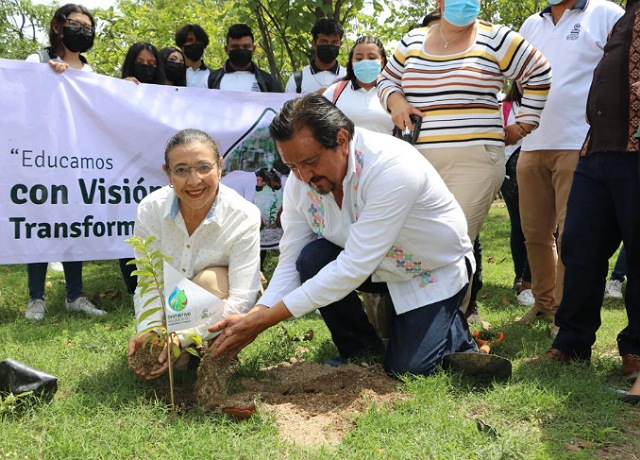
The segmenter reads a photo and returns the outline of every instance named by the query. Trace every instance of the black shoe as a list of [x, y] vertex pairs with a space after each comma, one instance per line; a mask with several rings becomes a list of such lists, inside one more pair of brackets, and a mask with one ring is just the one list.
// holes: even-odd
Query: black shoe
[[640, 395], [631, 395], [627, 394], [620, 397], [619, 399], [623, 402], [633, 405], [638, 405], [640, 402]]
[[324, 362], [324, 364], [333, 367], [338, 367], [340, 366], [348, 363], [348, 360], [339, 355], [335, 357], [330, 359], [329, 359]]
[[474, 352], [467, 353], [463, 352], [449, 353], [443, 357], [442, 368], [467, 376], [479, 383], [486, 384], [496, 381], [500, 382], [508, 380], [511, 376], [512, 370], [512, 366], [510, 361], [497, 355]]

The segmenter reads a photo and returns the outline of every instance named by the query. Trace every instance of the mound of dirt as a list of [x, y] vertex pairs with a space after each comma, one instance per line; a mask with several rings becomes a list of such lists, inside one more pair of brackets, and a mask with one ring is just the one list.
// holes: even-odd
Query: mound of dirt
[[[384, 405], [404, 399], [404, 394], [398, 390], [399, 382], [388, 377], [380, 366], [373, 366], [349, 364], [333, 367], [313, 362], [298, 361], [282, 363], [265, 369], [265, 376], [260, 378], [242, 378], [236, 381], [229, 393], [224, 397], [224, 384], [220, 383], [220, 376], [201, 375], [202, 369], [198, 369], [200, 384], [207, 382], [207, 390], [197, 384], [195, 389], [191, 386], [176, 386], [175, 401], [179, 412], [195, 410], [199, 407], [224, 413], [231, 418], [240, 419], [250, 417], [255, 411], [272, 416], [278, 427], [282, 439], [300, 445], [334, 445], [340, 442], [353, 427], [357, 416], [372, 405]], [[160, 399], [169, 402], [168, 380], [166, 386], [155, 390], [148, 395], [149, 399]], [[203, 398], [210, 397], [211, 401], [203, 404]], [[219, 366], [213, 365], [210, 370], [214, 373]]]
[[293, 363], [284, 362], [268, 369], [268, 377], [263, 379], [245, 378], [240, 381], [242, 391], [229, 396], [227, 402], [237, 406], [245, 405], [257, 399], [259, 411], [273, 415], [283, 439], [300, 445], [337, 444], [353, 426], [355, 416], [371, 405], [387, 404], [402, 398], [402, 393], [397, 391], [398, 381], [389, 378], [379, 366], [362, 366], [351, 364], [334, 367], [312, 362], [301, 361]]

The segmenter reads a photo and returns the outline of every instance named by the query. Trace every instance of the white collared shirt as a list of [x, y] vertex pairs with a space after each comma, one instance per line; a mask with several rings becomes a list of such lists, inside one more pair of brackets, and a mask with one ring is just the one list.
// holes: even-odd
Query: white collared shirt
[[199, 87], [208, 88], [208, 81], [210, 73], [210, 69], [208, 67], [202, 68], [198, 68], [194, 70], [192, 67], [188, 66], [186, 68], [186, 77], [187, 87]]
[[256, 75], [250, 71], [236, 71], [234, 72], [225, 72], [220, 82], [219, 90], [232, 91], [255, 92], [261, 92], [257, 82]]
[[[172, 259], [167, 262], [189, 279], [209, 267], [223, 266], [228, 267], [229, 284], [229, 295], [224, 301], [224, 316], [236, 313], [243, 313], [253, 307], [260, 284], [260, 238], [259, 234], [260, 222], [260, 214], [257, 208], [225, 185], [220, 184], [219, 192], [215, 202], [204, 221], [200, 224], [193, 234], [189, 236], [178, 205], [178, 200], [172, 188], [168, 186], [155, 191], [143, 199], [138, 208], [134, 234], [144, 239], [152, 235], [158, 239], [153, 243], [153, 249], [158, 249], [165, 256]], [[178, 335], [183, 347], [189, 345], [192, 341], [186, 336], [196, 331], [205, 341], [215, 335], [207, 331], [209, 324], [205, 322], [190, 330], [179, 331]], [[141, 316], [148, 295], [142, 297], [138, 286], [134, 295], [134, 304], [136, 320]], [[138, 332], [147, 329], [153, 321], [161, 321], [163, 313], [159, 312], [145, 319], [137, 327]]]
[[580, 150], [583, 144], [588, 130], [586, 118], [586, 102], [595, 68], [603, 55], [603, 48], [614, 25], [625, 11], [613, 2], [605, 0], [581, 0], [571, 9], [566, 10], [560, 19], [555, 25], [548, 7], [541, 12], [531, 15], [521, 27], [520, 34], [532, 45], [542, 52], [549, 62], [553, 72], [553, 78], [549, 94], [537, 128], [523, 139], [522, 151], [549, 150]]
[[[347, 173], [343, 181], [343, 208], [338, 207], [332, 194], [321, 195], [291, 174], [285, 189], [282, 219], [284, 234], [280, 242], [280, 260], [267, 290], [258, 303], [271, 307], [282, 299], [292, 315], [297, 317], [341, 299], [361, 285], [370, 274], [374, 282], [387, 282], [396, 313], [401, 314], [432, 303], [447, 299], [459, 292], [468, 281], [465, 257], [474, 266], [472, 245], [467, 235], [466, 220], [462, 210], [432, 165], [410, 144], [387, 135], [358, 128], [350, 144]], [[314, 277], [302, 285], [295, 265], [301, 250], [309, 243], [319, 238], [324, 238], [344, 249], [338, 258], [326, 266]]]
[[[319, 71], [315, 72], [309, 64], [302, 69], [301, 94], [305, 94], [312, 93], [329, 86], [337, 80], [342, 79], [346, 74], [346, 69], [341, 66], [337, 66], [337, 72], [331, 71]], [[296, 85], [294, 75], [291, 75], [287, 83], [285, 90], [286, 93], [296, 93]]]
[[[356, 126], [380, 133], [392, 134], [394, 125], [391, 118], [390, 114], [383, 109], [375, 86], [368, 90], [362, 88], [354, 89], [352, 82], [349, 82], [339, 96], [335, 104], [343, 113], [353, 121]], [[322, 95], [333, 102], [334, 94], [338, 87], [339, 83], [333, 83]]]

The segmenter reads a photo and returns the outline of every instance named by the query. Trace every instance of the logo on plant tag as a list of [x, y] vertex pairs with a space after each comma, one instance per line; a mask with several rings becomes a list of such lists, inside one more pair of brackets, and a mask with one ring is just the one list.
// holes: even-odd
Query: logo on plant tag
[[172, 310], [177, 312], [185, 309], [188, 302], [187, 297], [184, 290], [176, 287], [169, 296], [168, 301], [169, 305]]

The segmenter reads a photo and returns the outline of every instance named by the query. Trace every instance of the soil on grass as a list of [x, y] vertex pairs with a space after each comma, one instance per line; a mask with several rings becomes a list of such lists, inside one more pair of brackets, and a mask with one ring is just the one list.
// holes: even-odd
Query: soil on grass
[[362, 366], [351, 364], [334, 367], [312, 362], [282, 363], [269, 369], [268, 377], [264, 379], [245, 378], [240, 381], [243, 391], [232, 395], [233, 398], [259, 397], [259, 410], [273, 416], [283, 439], [300, 445], [337, 444], [354, 426], [356, 417], [371, 405], [386, 404], [402, 398], [403, 394], [397, 391], [398, 381], [389, 378], [379, 366]]
[[[206, 404], [209, 408], [226, 414], [232, 418], [244, 418], [251, 415], [252, 409], [256, 408], [259, 413], [273, 417], [282, 439], [300, 445], [334, 445], [340, 442], [348, 432], [354, 428], [358, 416], [371, 406], [387, 405], [405, 398], [404, 393], [398, 391], [399, 382], [388, 377], [380, 366], [369, 366], [350, 364], [334, 367], [313, 362], [299, 361], [294, 363], [286, 362], [264, 369], [265, 375], [259, 379], [245, 377], [234, 382], [234, 389], [216, 403]], [[176, 387], [175, 402], [182, 411], [195, 409], [198, 390]], [[217, 384], [214, 378], [211, 390], [201, 390], [203, 395], [213, 392]], [[164, 397], [156, 392], [156, 396]]]
[[196, 401], [198, 406], [204, 409], [215, 409], [223, 404], [224, 397], [226, 396], [226, 385], [227, 371], [228, 367], [222, 358], [214, 356], [213, 347], [208, 347], [205, 352], [198, 367], [197, 374], [197, 378], [195, 387]]

